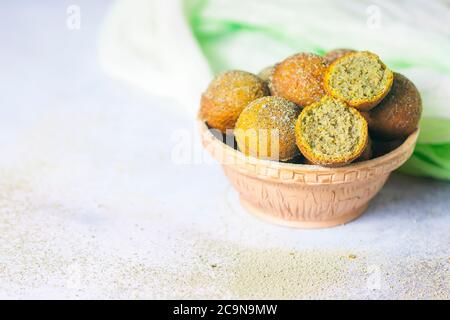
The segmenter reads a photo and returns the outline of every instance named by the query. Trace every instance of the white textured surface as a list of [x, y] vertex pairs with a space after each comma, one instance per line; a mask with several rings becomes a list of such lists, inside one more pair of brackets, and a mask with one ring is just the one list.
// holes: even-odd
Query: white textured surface
[[[171, 159], [175, 130], [193, 131], [193, 146], [200, 149], [192, 119], [181, 111], [174, 102], [144, 95], [107, 78], [99, 70], [96, 49], [96, 35], [109, 1], [79, 1], [83, 17], [80, 31], [69, 31], [65, 25], [67, 3], [48, 3], [1, 2], [0, 19], [4, 27], [0, 29], [2, 59], [0, 63], [0, 151], [0, 298], [152, 298], [251, 297], [266, 292], [265, 296], [320, 298], [449, 298], [450, 183], [394, 175], [363, 217], [348, 225], [326, 230], [292, 230], [268, 225], [253, 218], [244, 212], [218, 165], [211, 161], [207, 164], [175, 165]], [[310, 269], [303, 275], [288, 270], [305, 270], [283, 260], [286, 252], [295, 252]], [[283, 283], [298, 283], [298, 288], [287, 286], [288, 293], [266, 287], [279, 277]], [[265, 276], [246, 274], [242, 270], [255, 270]], [[249, 260], [254, 259], [257, 269], [249, 268]], [[326, 270], [317, 264], [330, 264]]]

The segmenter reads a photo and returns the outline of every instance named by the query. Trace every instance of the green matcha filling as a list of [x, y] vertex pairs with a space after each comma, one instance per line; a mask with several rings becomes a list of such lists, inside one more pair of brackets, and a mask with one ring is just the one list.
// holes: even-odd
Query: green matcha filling
[[356, 100], [364, 100], [369, 99], [382, 93], [386, 88], [388, 81], [390, 72], [380, 61], [365, 55], [353, 55], [346, 60], [336, 65], [329, 80], [329, 83], [331, 87], [339, 92], [345, 100], [349, 101]]
[[320, 155], [332, 158], [349, 157], [356, 151], [363, 132], [363, 124], [349, 108], [330, 99], [322, 100], [320, 106], [309, 110], [306, 115], [302, 118], [301, 128], [303, 137], [312, 150], [316, 155]]

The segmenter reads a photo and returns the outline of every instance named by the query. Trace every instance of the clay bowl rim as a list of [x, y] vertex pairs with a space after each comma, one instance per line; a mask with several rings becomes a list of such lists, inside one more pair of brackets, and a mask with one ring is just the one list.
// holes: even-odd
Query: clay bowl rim
[[251, 156], [247, 156], [237, 149], [233, 148], [217, 138], [209, 129], [205, 121], [199, 119], [197, 120], [200, 125], [201, 133], [203, 135], [207, 134], [216, 144], [218, 144], [228, 152], [234, 154], [241, 159], [244, 163], [255, 164], [268, 167], [284, 169], [299, 170], [299, 169], [304, 172], [317, 173], [315, 174], [328, 173], [342, 171], [347, 171], [351, 169], [356, 170], [362, 169], [372, 165], [378, 165], [383, 162], [391, 160], [398, 157], [416, 144], [418, 136], [420, 132], [420, 128], [418, 128], [412, 133], [406, 137], [402, 144], [389, 152], [383, 155], [369, 160], [353, 163], [338, 167], [326, 167], [318, 165], [288, 163], [264, 159], [259, 159]]

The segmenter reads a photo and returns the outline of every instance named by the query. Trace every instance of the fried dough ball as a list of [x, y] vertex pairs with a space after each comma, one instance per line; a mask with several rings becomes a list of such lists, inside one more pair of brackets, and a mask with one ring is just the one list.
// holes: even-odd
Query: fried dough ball
[[229, 129], [233, 129], [236, 121], [243, 109], [251, 102], [263, 96], [269, 95], [269, 91], [266, 83], [255, 75], [244, 71], [232, 70], [221, 74], [215, 77], [201, 97], [201, 105], [199, 115], [200, 119], [206, 121], [208, 125], [223, 132]]
[[251, 103], [243, 110], [236, 123], [236, 126], [234, 131], [238, 147], [244, 154], [263, 159], [286, 161], [294, 158], [300, 154], [295, 142], [295, 123], [300, 113], [300, 108], [295, 104], [283, 98], [274, 96], [268, 96], [256, 100]]
[[422, 104], [420, 95], [414, 84], [404, 76], [395, 72], [393, 84], [391, 91], [383, 100], [380, 104], [368, 112], [368, 117], [369, 129], [373, 135], [380, 139], [391, 140], [408, 136], [417, 129], [422, 111]]
[[310, 104], [319, 101], [325, 93], [323, 86], [323, 79], [327, 66], [325, 60], [320, 56], [310, 53], [300, 53], [289, 57], [276, 65], [269, 82], [269, 86], [272, 94], [286, 99], [293, 102], [302, 107]]

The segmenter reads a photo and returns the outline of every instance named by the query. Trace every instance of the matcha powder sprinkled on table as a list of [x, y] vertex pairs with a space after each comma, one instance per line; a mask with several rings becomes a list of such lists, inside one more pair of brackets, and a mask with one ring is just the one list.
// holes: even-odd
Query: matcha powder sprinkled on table
[[[201, 244], [201, 252], [208, 252], [202, 259], [214, 261], [222, 260], [215, 276], [215, 284], [229, 293], [230, 297], [244, 299], [283, 299], [306, 298], [324, 298], [343, 295], [335, 292], [336, 288], [351, 286], [364, 286], [364, 283], [356, 283], [357, 279], [365, 279], [365, 264], [347, 259], [349, 252], [328, 250], [305, 250], [300, 251], [277, 248], [259, 249], [239, 246], [235, 244], [208, 240]], [[361, 277], [354, 277], [357, 273]]]

